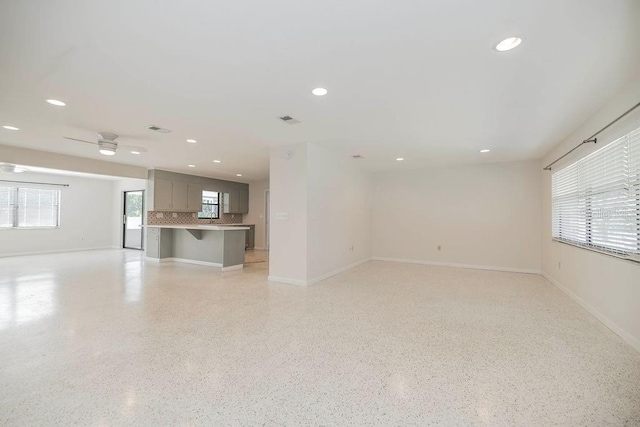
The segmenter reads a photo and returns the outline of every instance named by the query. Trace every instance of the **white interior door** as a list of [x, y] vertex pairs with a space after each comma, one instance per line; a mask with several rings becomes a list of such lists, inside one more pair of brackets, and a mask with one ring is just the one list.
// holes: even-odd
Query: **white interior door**
[[269, 250], [269, 240], [270, 232], [269, 234], [270, 222], [270, 192], [269, 190], [265, 190], [265, 250]]

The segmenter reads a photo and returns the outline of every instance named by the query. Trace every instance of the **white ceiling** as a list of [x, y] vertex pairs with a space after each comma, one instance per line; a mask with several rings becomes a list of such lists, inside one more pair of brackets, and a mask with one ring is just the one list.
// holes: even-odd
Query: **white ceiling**
[[[19, 133], [0, 129], [1, 143], [150, 167], [232, 179], [241, 172], [245, 181], [268, 177], [269, 146], [305, 141], [316, 143], [346, 155], [362, 154], [359, 164], [376, 171], [439, 165], [538, 158], [594, 112], [640, 70], [640, 0], [466, 0], [398, 1], [291, 0], [249, 1], [56, 0], [35, 2], [0, 0], [0, 124], [21, 127]], [[121, 150], [112, 159], [98, 154], [94, 146], [64, 140], [62, 135], [92, 140], [96, 130], [119, 133], [121, 144], [145, 146], [150, 152], [139, 157]], [[500, 53], [492, 49], [496, 42], [515, 34], [524, 42], [514, 51]], [[145, 129], [150, 123], [174, 130], [165, 136]], [[292, 126], [275, 119], [287, 113], [303, 122]], [[43, 102], [47, 97], [65, 100], [68, 107], [57, 108]], [[309, 91], [321, 85], [330, 91], [324, 98], [313, 97]], [[485, 156], [478, 153], [482, 147], [493, 150]], [[198, 139], [198, 144], [186, 144], [187, 137]], [[401, 155], [406, 162], [394, 162]]]

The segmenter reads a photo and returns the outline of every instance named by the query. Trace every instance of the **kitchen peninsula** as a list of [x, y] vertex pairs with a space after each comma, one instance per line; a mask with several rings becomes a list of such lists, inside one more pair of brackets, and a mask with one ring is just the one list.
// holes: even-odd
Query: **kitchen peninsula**
[[147, 258], [159, 262], [174, 261], [219, 267], [224, 271], [243, 268], [245, 252], [245, 233], [248, 227], [235, 227], [211, 225], [194, 225], [149, 225], [147, 233]]

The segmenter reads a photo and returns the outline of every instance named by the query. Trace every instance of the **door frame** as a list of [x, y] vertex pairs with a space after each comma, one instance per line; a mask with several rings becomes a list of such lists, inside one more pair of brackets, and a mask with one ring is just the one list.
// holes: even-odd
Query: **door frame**
[[270, 234], [269, 230], [270, 224], [270, 189], [266, 189], [264, 193], [265, 194], [264, 203], [264, 250], [268, 251], [270, 244]]
[[[123, 192], [122, 207], [122, 243], [122, 248], [125, 249], [140, 250], [144, 250], [144, 238], [145, 208], [145, 190], [127, 190]], [[127, 193], [134, 192], [136, 193], [142, 192], [141, 221], [141, 237], [140, 248], [130, 248], [126, 246], [126, 220], [127, 216], [126, 213]]]

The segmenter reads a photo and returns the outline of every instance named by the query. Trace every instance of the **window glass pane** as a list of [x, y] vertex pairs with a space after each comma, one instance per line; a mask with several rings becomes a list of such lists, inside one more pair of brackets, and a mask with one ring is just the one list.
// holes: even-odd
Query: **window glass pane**
[[58, 225], [59, 190], [42, 189], [32, 188], [18, 188], [18, 227], [53, 227]]
[[207, 191], [203, 191], [203, 201], [202, 210], [198, 214], [198, 218], [213, 219], [219, 219], [219, 193], [215, 192]]
[[13, 227], [13, 208], [15, 193], [15, 188], [9, 187], [0, 187], [0, 227]]

